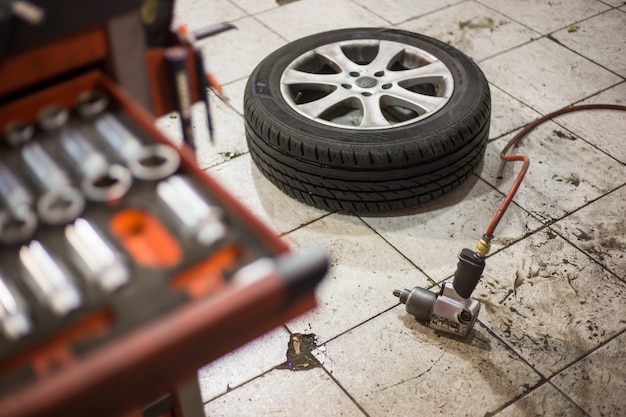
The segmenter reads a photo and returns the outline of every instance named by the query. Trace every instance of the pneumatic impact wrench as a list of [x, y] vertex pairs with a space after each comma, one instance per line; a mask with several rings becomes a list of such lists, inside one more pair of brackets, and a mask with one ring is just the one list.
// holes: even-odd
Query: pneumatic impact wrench
[[419, 321], [434, 329], [462, 337], [466, 336], [471, 331], [480, 310], [480, 302], [470, 297], [482, 275], [485, 265], [485, 258], [476, 252], [466, 248], [459, 254], [457, 267], [452, 283], [447, 282], [443, 284], [441, 290], [438, 294], [420, 287], [415, 287], [411, 290], [396, 290], [392, 293], [399, 298], [400, 302], [406, 305], [406, 311], [411, 314]]

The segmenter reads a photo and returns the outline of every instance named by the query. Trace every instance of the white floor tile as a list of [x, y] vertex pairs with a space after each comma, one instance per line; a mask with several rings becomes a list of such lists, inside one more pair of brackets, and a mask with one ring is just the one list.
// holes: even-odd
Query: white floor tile
[[562, 373], [553, 379], [554, 384], [570, 397], [591, 416], [618, 416], [626, 413], [626, 397], [624, 393], [626, 386], [626, 363], [623, 359], [626, 346], [626, 333], [621, 335]]
[[214, 177], [234, 196], [259, 219], [279, 234], [286, 233], [326, 215], [326, 212], [305, 205], [287, 196], [280, 191], [261, 174], [252, 162], [248, 153], [223, 164], [219, 165], [208, 171]]
[[[365, 221], [390, 243], [413, 262], [433, 280], [440, 281], [451, 276], [456, 268], [458, 253], [465, 247], [474, 249], [503, 199], [502, 195], [480, 180], [472, 178], [456, 190], [440, 198], [405, 216], [391, 217], [365, 217]], [[540, 224], [526, 213], [513, 205], [497, 230], [496, 238], [492, 242], [492, 251], [494, 252], [538, 228]]]
[[489, 81], [533, 108], [545, 114], [585, 98], [601, 90], [614, 85], [621, 81], [619, 77], [569, 50], [546, 38], [542, 38], [536, 41], [514, 49], [481, 62], [481, 66]]
[[545, 376], [549, 377], [571, 363], [586, 355], [592, 349], [626, 328], [626, 322], [614, 319], [626, 314], [623, 300], [626, 295], [626, 284], [599, 266], [578, 249], [548, 230], [534, 235], [510, 247], [488, 259], [485, 274], [473, 295], [484, 303], [479, 319]]
[[[619, 161], [626, 164], [626, 147], [622, 141], [617, 139], [623, 136], [626, 131], [626, 113], [623, 111], [609, 110], [594, 110], [568, 114], [559, 117], [556, 122], [565, 127]], [[577, 104], [613, 104], [626, 106], [626, 84], [624, 82]]]
[[612, 10], [584, 21], [577, 24], [577, 30], [565, 29], [552, 34], [562, 44], [621, 76], [626, 78], [626, 55], [624, 48], [626, 41], [626, 14], [618, 10]]
[[249, 14], [254, 14], [274, 8], [279, 6], [278, 1], [276, 0], [232, 0], [236, 5], [243, 9]]
[[610, 7], [596, 0], [577, 0], [573, 1], [563, 0], [550, 1], [538, 0], [533, 0], [522, 2], [515, 0], [479, 0], [484, 4], [521, 23], [543, 34], [546, 34], [573, 24], [579, 21], [607, 10]]
[[[225, 104], [211, 96], [211, 115], [214, 128], [214, 137], [215, 143], [211, 143], [209, 137], [208, 122], [204, 105], [197, 102], [192, 108], [193, 130], [197, 149], [196, 154], [198, 163], [201, 168], [211, 167], [229, 160], [236, 156], [247, 152], [242, 116]], [[179, 116], [176, 112], [162, 117], [157, 122], [157, 127], [176, 143], [182, 143], [182, 132]]]
[[424, 414], [429, 416], [484, 415], [496, 410], [539, 382], [539, 376], [493, 337], [480, 325], [476, 325], [474, 337], [469, 341], [461, 341], [436, 334], [430, 329], [421, 325], [400, 306], [379, 316], [356, 329], [328, 343], [326, 347], [333, 375], [338, 381], [363, 407], [370, 416], [407, 416]]
[[287, 347], [290, 335], [282, 326], [256, 339], [199, 369], [198, 374], [203, 401], [206, 402], [215, 397], [228, 391], [285, 362]]
[[191, 30], [198, 30], [216, 24], [235, 20], [245, 16], [245, 12], [238, 8], [228, 1], [212, 1], [208, 7], [207, 3], [202, 0], [176, 0], [174, 11], [177, 19], [188, 25]]
[[540, 416], [582, 417], [587, 415], [571, 401], [550, 384], [545, 384], [495, 415], [498, 417], [517, 417]]
[[287, 40], [292, 41], [310, 35], [330, 30], [355, 27], [377, 27], [388, 26], [387, 22], [366, 9], [349, 0], [300, 0], [255, 16], [267, 26], [278, 33]]
[[287, 241], [294, 246], [305, 246], [313, 244], [324, 245], [329, 253], [331, 267], [329, 273], [317, 290], [319, 306], [316, 310], [288, 323], [288, 327], [292, 332], [315, 333], [323, 342], [369, 319], [384, 310], [393, 307], [398, 301], [392, 293], [394, 289], [411, 288], [416, 285], [429, 285], [426, 277], [359, 219], [353, 216], [333, 214], [286, 236]]
[[507, 133], [514, 131], [540, 117], [541, 115], [524, 104], [498, 88], [490, 85], [492, 106], [490, 131], [489, 138], [497, 138]]
[[214, 400], [205, 405], [205, 412], [207, 416], [218, 417], [278, 416], [282, 415], [287, 416], [309, 417], [330, 416], [363, 417], [365, 416], [350, 399], [328, 376], [321, 368], [315, 368], [309, 371], [275, 370], [258, 378], [242, 387]]
[[[626, 180], [626, 167], [596, 149], [576, 136], [568, 132], [552, 122], [546, 122], [526, 136], [510, 154], [525, 155], [530, 158], [529, 170], [520, 187], [514, 200], [522, 207], [545, 222], [558, 219], [622, 185]], [[488, 144], [482, 177], [504, 193], [508, 192], [521, 166], [521, 163], [503, 163], [499, 158], [500, 152], [513, 135], [512, 134]]]
[[354, 0], [359, 4], [393, 24], [397, 24], [408, 20], [434, 11], [459, 2], [461, 0], [424, 0], [417, 2], [413, 0]]
[[210, 69], [221, 83], [226, 84], [247, 77], [258, 64], [269, 54], [283, 45], [285, 41], [274, 32], [254, 18], [248, 17], [234, 22], [237, 28], [203, 40], [199, 42]]
[[574, 244], [583, 250], [626, 282], [626, 236], [623, 232], [625, 227], [624, 222], [626, 215], [626, 187], [622, 187], [614, 192], [596, 201], [553, 225], [553, 228]]
[[527, 42], [540, 36], [538, 33], [474, 1], [461, 3], [415, 19], [402, 24], [399, 28], [427, 35], [450, 44], [459, 49], [475, 60], [479, 61], [487, 57]]

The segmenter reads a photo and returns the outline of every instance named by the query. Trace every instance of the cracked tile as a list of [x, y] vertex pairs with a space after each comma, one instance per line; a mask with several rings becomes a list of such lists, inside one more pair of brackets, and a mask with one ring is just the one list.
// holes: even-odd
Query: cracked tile
[[460, 3], [402, 24], [399, 28], [427, 35], [452, 45], [474, 59], [478, 61], [531, 40], [541, 35], [474, 1]]
[[356, 27], [375, 27], [386, 26], [386, 22], [382, 19], [366, 9], [353, 2], [344, 0], [300, 0], [260, 14], [256, 16], [259, 20], [286, 39], [292, 41], [310, 35], [331, 30]]
[[383, 311], [394, 306], [398, 301], [392, 294], [394, 289], [428, 284], [427, 278], [357, 217], [334, 214], [318, 220], [304, 228], [291, 233], [284, 238], [294, 246], [305, 246], [313, 244], [324, 245], [329, 253], [331, 267], [329, 273], [317, 289], [319, 306], [316, 310], [288, 323], [288, 328], [293, 332], [317, 334], [322, 342], [338, 335]]
[[400, 306], [381, 315], [338, 338], [326, 344], [328, 355], [332, 360], [328, 366], [333, 376], [363, 407], [370, 416], [404, 416], [415, 415], [416, 410], [423, 410], [428, 415], [484, 415], [501, 407], [539, 382], [539, 376], [479, 324], [475, 326], [473, 339], [462, 341], [439, 335], [430, 329], [418, 323]]
[[621, 278], [626, 281], [626, 231], [624, 227], [624, 220], [626, 216], [626, 186], [596, 201], [553, 225], [552, 227], [566, 238]]
[[332, 416], [359, 417], [366, 417], [351, 400], [329, 377], [320, 367], [304, 372], [296, 372], [288, 370], [274, 370], [206, 404], [204, 410], [207, 416], [216, 417], [274, 416], [279, 415], [305, 417]]
[[325, 215], [326, 212], [305, 205], [285, 195], [264, 177], [253, 164], [249, 154], [244, 154], [225, 163], [217, 166], [207, 172], [214, 178], [245, 207], [255, 214], [256, 218], [262, 221], [279, 234], [286, 233]]
[[199, 369], [198, 376], [203, 402], [207, 402], [218, 395], [223, 394], [263, 373], [268, 371], [284, 362], [286, 346], [290, 336], [283, 327], [279, 327], [212, 362]]
[[570, 400], [562, 394], [550, 384], [545, 384], [495, 415], [498, 417], [517, 417], [540, 416], [565, 417], [583, 417], [587, 415]]
[[621, 78], [545, 37], [538, 40], [485, 60], [481, 62], [481, 66], [489, 81], [534, 109], [545, 114], [571, 104], [616, 84], [621, 81]]
[[626, 387], [626, 363], [623, 359], [626, 348], [626, 334], [622, 334], [560, 374], [553, 378], [553, 383], [569, 396], [582, 408], [593, 417], [600, 416], [618, 416], [626, 414], [626, 398], [624, 394]]
[[532, 0], [521, 2], [514, 0], [479, 0], [484, 4], [525, 25], [544, 34], [557, 30], [575, 23], [586, 18], [597, 14], [608, 9], [609, 7], [597, 1], [591, 0], [578, 0], [573, 2], [564, 0], [547, 1], [539, 0]]
[[610, 10], [610, 11], [578, 23], [575, 30], [568, 28], [555, 33], [551, 35], [562, 44], [621, 76], [626, 78], [626, 50], [624, 46], [626, 35], [626, 14], [618, 10]]
[[[513, 201], [545, 222], [556, 220], [594, 200], [606, 193], [624, 184], [626, 176], [626, 168], [579, 138], [552, 122], [546, 122], [524, 138], [511, 153], [530, 157], [530, 167]], [[519, 170], [521, 163], [503, 163], [499, 158], [500, 151], [513, 136], [512, 134], [488, 144], [484, 167], [480, 176], [504, 193], [508, 191]]]
[[625, 315], [626, 309], [622, 301], [626, 295], [626, 284], [592, 261], [583, 253], [548, 229], [521, 241], [488, 259], [485, 273], [473, 296], [484, 302], [479, 320], [491, 329], [542, 374], [549, 377], [574, 361], [584, 356], [595, 347], [626, 328], [626, 321], [614, 319]]
[[[503, 200], [503, 196], [484, 182], [473, 177], [455, 190], [431, 202], [424, 204], [418, 209], [403, 216], [389, 217], [364, 217], [365, 221], [391, 244], [412, 261], [433, 280], [440, 281], [452, 275], [456, 267], [458, 253], [465, 247], [474, 248]], [[492, 253], [540, 227], [540, 223], [517, 207], [511, 206], [497, 230], [497, 237], [492, 243]]]

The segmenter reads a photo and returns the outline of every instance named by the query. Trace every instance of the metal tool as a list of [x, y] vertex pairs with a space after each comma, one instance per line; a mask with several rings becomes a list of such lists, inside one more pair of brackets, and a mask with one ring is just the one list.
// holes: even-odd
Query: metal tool
[[12, 283], [5, 279], [0, 272], [0, 327], [5, 337], [11, 340], [16, 340], [30, 333], [31, 331], [31, 323], [28, 314], [27, 304], [22, 296]]
[[43, 130], [48, 131], [53, 131], [60, 128], [66, 124], [69, 118], [69, 111], [61, 106], [55, 105], [50, 105], [40, 110], [37, 115], [37, 121], [39, 125]]
[[77, 97], [76, 108], [79, 115], [86, 119], [91, 119], [104, 112], [108, 105], [108, 97], [100, 91], [96, 90], [84, 92]]
[[17, 120], [18, 121], [13, 121], [7, 124], [4, 130], [3, 136], [5, 141], [8, 145], [16, 147], [24, 144], [31, 140], [34, 134], [34, 126], [25, 122]]
[[[180, 115], [181, 126], [183, 135], [183, 139], [194, 151], [196, 147], [193, 130], [191, 107], [192, 103], [189, 77], [186, 64], [187, 64], [188, 53], [186, 49], [182, 47], [169, 47], [165, 53], [165, 60], [167, 61], [171, 75], [176, 98], [177, 109]], [[206, 96], [206, 90], [203, 95]]]
[[207, 116], [207, 127], [208, 129], [210, 142], [214, 145], [215, 141], [210, 102], [208, 91], [209, 86], [208, 84], [203, 56], [201, 50], [197, 48], [193, 49], [196, 65], [197, 80], [198, 88], [198, 92], [204, 103]]
[[96, 119], [94, 123], [96, 129], [112, 151], [116, 153], [126, 164], [137, 179], [148, 180], [158, 180], [169, 176], [175, 172], [180, 166], [180, 155], [172, 147], [161, 144], [153, 144], [145, 145], [116, 118], [108, 113], [106, 113]]
[[30, 191], [23, 185], [7, 166], [0, 162], [0, 243], [9, 244], [13, 244], [22, 243], [31, 237], [35, 231], [37, 226], [37, 218], [33, 208], [34, 204], [34, 198]]
[[188, 179], [179, 175], [175, 175], [157, 184], [157, 194], [172, 214], [174, 219], [178, 222], [181, 234], [185, 238], [193, 237], [200, 243], [204, 245], [214, 244], [225, 236], [227, 232], [223, 211], [220, 207], [209, 204], [194, 188]]
[[442, 331], [463, 337], [469, 334], [479, 314], [480, 304], [478, 300], [470, 298], [481, 276], [485, 266], [484, 257], [469, 249], [463, 249], [459, 255], [459, 260], [453, 282], [443, 284], [441, 291], [437, 294], [420, 287], [415, 287], [411, 290], [396, 290], [392, 293], [399, 298], [400, 302], [406, 305], [406, 311], [411, 314], [419, 321], [434, 329]]
[[33, 142], [26, 145], [22, 151], [22, 157], [38, 186], [40, 191], [36, 206], [39, 217], [45, 223], [53, 225], [64, 224], [73, 220], [83, 211], [85, 204], [85, 199], [78, 189], [72, 185], [68, 176], [47, 153], [39, 143]]
[[129, 270], [120, 254], [114, 247], [89, 221], [83, 218], [78, 218], [74, 223], [66, 226], [64, 234], [71, 247], [70, 255], [75, 265], [88, 280], [97, 283], [103, 290], [112, 291], [128, 283], [130, 276]]
[[80, 186], [86, 198], [91, 201], [102, 202], [115, 200], [124, 196], [132, 185], [132, 176], [129, 170], [122, 165], [110, 163], [102, 152], [98, 151], [83, 134], [76, 130], [70, 129], [64, 129], [60, 136], [59, 142], [66, 155], [70, 158], [71, 164], [77, 172], [80, 178]]
[[53, 257], [39, 241], [33, 240], [27, 245], [21, 247], [19, 251], [19, 256], [24, 274], [25, 281], [42, 304], [48, 305], [55, 314], [60, 315], [64, 315], [77, 308], [82, 304], [82, 297], [80, 292], [64, 265]]

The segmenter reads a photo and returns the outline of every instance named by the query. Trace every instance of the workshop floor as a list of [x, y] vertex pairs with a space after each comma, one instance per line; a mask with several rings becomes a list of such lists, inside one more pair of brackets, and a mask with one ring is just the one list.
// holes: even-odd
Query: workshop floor
[[[626, 416], [626, 142], [626, 116], [619, 112], [599, 111], [571, 114], [549, 122], [525, 138], [518, 151], [531, 156], [531, 170], [497, 232], [484, 275], [474, 295], [484, 303], [472, 339], [460, 341], [436, 333], [416, 322], [392, 294], [392, 290], [422, 286], [431, 288], [451, 277], [461, 248], [474, 248], [510, 185], [519, 165], [503, 166], [498, 157], [501, 147], [523, 126], [541, 115], [575, 103], [626, 103], [626, 4], [620, 0], [523, 0], [300, 0], [296, 1], [254, 0], [177, 0], [177, 14], [194, 29], [226, 20], [239, 28], [201, 41], [208, 67], [224, 85], [230, 107], [212, 97], [217, 145], [202, 144], [198, 159], [232, 194], [295, 248], [316, 244], [325, 245], [331, 257], [331, 271], [318, 290], [319, 308], [198, 370], [206, 416], [407, 416], [411, 415], [478, 416]], [[260, 60], [280, 46], [306, 35], [338, 28], [384, 26], [416, 31], [448, 42], [475, 59], [491, 83], [493, 113], [490, 140], [484, 162], [471, 179], [450, 194], [403, 215], [392, 217], [368, 217], [321, 211], [296, 202], [282, 194], [253, 167], [245, 142], [242, 103], [246, 78]], [[316, 334], [321, 366], [305, 371], [282, 370], [290, 334]], [[176, 120], [165, 116], [158, 125], [177, 138]], [[200, 106], [196, 106], [197, 136], [207, 139]]]

